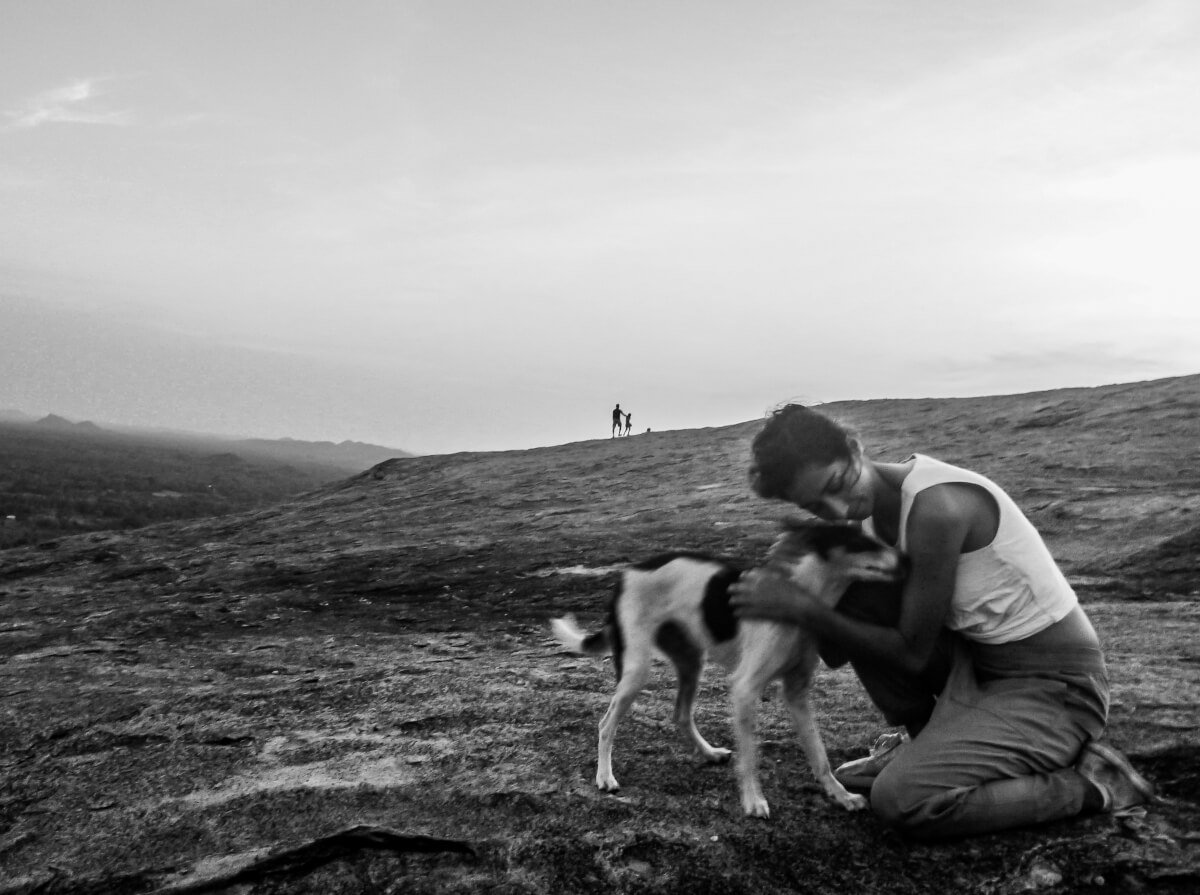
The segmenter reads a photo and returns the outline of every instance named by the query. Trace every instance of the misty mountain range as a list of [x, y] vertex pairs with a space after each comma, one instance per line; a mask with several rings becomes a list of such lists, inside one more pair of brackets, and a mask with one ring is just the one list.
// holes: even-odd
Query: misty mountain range
[[281, 462], [333, 467], [349, 473], [357, 473], [389, 459], [415, 456], [411, 452], [384, 446], [349, 440], [339, 442], [323, 441], [307, 441], [290, 438], [270, 439], [233, 437], [174, 430], [97, 424], [91, 421], [72, 421], [54, 413], [39, 418], [18, 409], [0, 409], [0, 424], [16, 425], [48, 433], [53, 432], [83, 436], [132, 438], [149, 442], [212, 452], [230, 452], [246, 457], [264, 458]]

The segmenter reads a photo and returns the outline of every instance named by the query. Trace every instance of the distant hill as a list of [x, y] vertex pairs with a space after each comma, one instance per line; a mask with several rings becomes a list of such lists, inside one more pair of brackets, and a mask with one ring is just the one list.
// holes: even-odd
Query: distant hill
[[240, 440], [233, 443], [235, 451], [257, 455], [269, 456], [282, 461], [312, 464], [324, 464], [343, 468], [350, 472], [359, 472], [386, 460], [415, 456], [408, 452], [372, 444], [347, 440], [337, 443], [327, 441], [313, 442], [284, 438], [275, 440], [259, 439]]
[[95, 432], [104, 431], [92, 421], [85, 421], [76, 423], [55, 414], [50, 414], [35, 421], [33, 425], [48, 429]]
[[41, 429], [80, 433], [105, 433], [215, 452], [231, 452], [239, 455], [271, 459], [278, 462], [337, 469], [348, 474], [358, 473], [384, 460], [416, 456], [410, 452], [374, 444], [348, 440], [336, 443], [331, 441], [306, 441], [287, 437], [278, 439], [242, 438], [178, 430], [111, 425], [101, 426], [91, 421], [76, 422], [54, 413], [37, 418], [18, 409], [2, 409], [0, 413], [0, 423], [31, 424]]
[[414, 456], [411, 452], [384, 446], [347, 440], [337, 443], [329, 441], [307, 441], [291, 438], [272, 439], [254, 438], [240, 438], [174, 430], [114, 427], [114, 431], [137, 437], [213, 451], [232, 452], [242, 456], [268, 458], [277, 462], [336, 469], [348, 474], [360, 472], [384, 460]]
[[53, 413], [36, 420], [21, 413], [16, 419], [0, 421], [0, 548], [43, 541], [63, 534], [110, 529], [130, 529], [157, 522], [224, 514], [252, 509], [281, 501], [360, 472], [382, 461], [409, 456], [406, 452], [350, 441], [340, 443], [258, 439], [238, 440], [214, 436], [101, 428], [91, 421], [75, 422]]

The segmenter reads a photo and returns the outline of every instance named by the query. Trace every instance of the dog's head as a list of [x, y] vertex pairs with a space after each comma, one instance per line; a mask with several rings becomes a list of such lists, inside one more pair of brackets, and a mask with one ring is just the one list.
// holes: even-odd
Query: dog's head
[[844, 582], [865, 581], [895, 582], [904, 578], [908, 569], [907, 559], [902, 552], [865, 532], [855, 523], [789, 518], [784, 520], [781, 532], [768, 552], [766, 564], [817, 590], [828, 581]]

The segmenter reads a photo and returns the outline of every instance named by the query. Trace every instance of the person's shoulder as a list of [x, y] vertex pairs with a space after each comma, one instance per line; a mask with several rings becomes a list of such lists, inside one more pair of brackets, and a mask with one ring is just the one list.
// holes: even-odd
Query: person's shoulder
[[974, 482], [952, 480], [929, 485], [914, 496], [908, 518], [910, 530], [919, 529], [937, 536], [945, 536], [952, 531], [961, 531], [995, 515], [996, 499], [982, 486]]
[[911, 519], [940, 515], [953, 515], [961, 508], [962, 496], [956, 482], [939, 482], [932, 484], [916, 493], [913, 498], [910, 514]]
[[964, 482], [950, 481], [933, 484], [914, 495], [908, 518], [910, 537], [915, 529], [936, 537], [968, 526], [980, 509], [981, 497], [978, 488]]

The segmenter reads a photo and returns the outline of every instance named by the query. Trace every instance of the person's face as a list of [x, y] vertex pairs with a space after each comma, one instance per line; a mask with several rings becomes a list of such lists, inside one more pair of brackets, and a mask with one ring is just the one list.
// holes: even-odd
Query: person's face
[[871, 496], [864, 475], [864, 458], [861, 452], [856, 452], [850, 460], [838, 460], [826, 465], [807, 465], [796, 474], [785, 495], [788, 501], [824, 520], [862, 520], [870, 515], [872, 508]]

